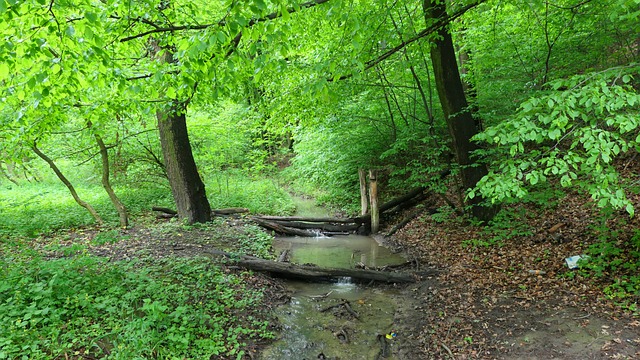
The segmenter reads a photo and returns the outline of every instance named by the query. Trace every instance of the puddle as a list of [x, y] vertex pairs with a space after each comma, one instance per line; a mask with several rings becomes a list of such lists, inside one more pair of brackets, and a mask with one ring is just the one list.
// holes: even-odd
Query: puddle
[[374, 267], [401, 263], [406, 260], [398, 254], [393, 254], [390, 250], [379, 245], [372, 237], [356, 235], [347, 236], [319, 237], [310, 238], [298, 237], [286, 237], [278, 238], [274, 241], [273, 246], [277, 254], [286, 249], [289, 249], [289, 258], [292, 263], [303, 264], [316, 264], [324, 267], [345, 268], [353, 268], [356, 264], [361, 263], [369, 267]]

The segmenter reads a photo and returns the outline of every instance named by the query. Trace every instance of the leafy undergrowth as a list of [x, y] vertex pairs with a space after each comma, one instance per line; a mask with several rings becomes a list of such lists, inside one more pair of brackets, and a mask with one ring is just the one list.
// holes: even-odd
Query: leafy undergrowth
[[[610, 325], [603, 324], [593, 338], [605, 342], [596, 349], [585, 352], [590, 357], [629, 359], [640, 355], [640, 325], [639, 317], [640, 285], [637, 269], [640, 264], [640, 237], [637, 231], [639, 220], [622, 213], [610, 215], [606, 221], [595, 212], [593, 203], [573, 195], [541, 210], [541, 205], [533, 203], [505, 207], [492, 226], [484, 228], [471, 225], [443, 207], [440, 213], [415, 220], [396, 235], [395, 241], [422, 264], [444, 269], [436, 281], [415, 290], [418, 294], [415, 318], [412, 336], [420, 346], [416, 347], [424, 359], [468, 358], [584, 358], [585, 354], [573, 356], [566, 352], [570, 342], [562, 339], [559, 352], [543, 342], [522, 357], [518, 357], [518, 336], [530, 331], [538, 331], [553, 315], [575, 309], [576, 327], [586, 328], [590, 321], [600, 324], [597, 319], [605, 319], [620, 326], [607, 341], [597, 337], [600, 330], [605, 334]], [[577, 270], [568, 269], [564, 258], [583, 254], [592, 257]], [[560, 338], [563, 334], [555, 333], [546, 339]]]
[[254, 352], [265, 341], [273, 337], [268, 310], [270, 298], [282, 289], [272, 280], [260, 275], [229, 269], [224, 264], [202, 256], [202, 248], [217, 248], [260, 255], [267, 254], [271, 238], [256, 228], [232, 221], [218, 220], [212, 223], [198, 226], [187, 226], [177, 222], [160, 222], [127, 230], [86, 228], [63, 232], [34, 239], [16, 238], [2, 240], [0, 287], [0, 359], [11, 358], [49, 359], [54, 358], [107, 358], [111, 359], [162, 358], [240, 359]]

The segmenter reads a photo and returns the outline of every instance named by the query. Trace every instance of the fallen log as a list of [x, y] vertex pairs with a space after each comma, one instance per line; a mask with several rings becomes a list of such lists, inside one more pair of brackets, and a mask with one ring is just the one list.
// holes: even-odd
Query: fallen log
[[289, 222], [293, 221], [302, 222], [332, 223], [353, 223], [355, 222], [353, 218], [334, 218], [330, 217], [318, 218], [309, 217], [289, 216], [256, 216], [258, 218], [269, 221], [284, 221]]
[[410, 222], [421, 214], [422, 214], [423, 210], [419, 209], [419, 210], [414, 212], [401, 221], [401, 222], [392, 228], [385, 236], [385, 237], [389, 237], [395, 234], [396, 232], [404, 227]]
[[[409, 192], [403, 196], [393, 199], [383, 204], [379, 207], [380, 213], [382, 213], [393, 208], [411, 200], [416, 197], [422, 195], [426, 188], [422, 187], [418, 187], [413, 189]], [[365, 215], [357, 217], [353, 219], [356, 223], [369, 223], [371, 215], [366, 213]]]
[[244, 208], [224, 208], [222, 209], [213, 209], [212, 212], [215, 215], [231, 215], [235, 214], [248, 213], [250, 209]]
[[[275, 231], [280, 234], [288, 235], [314, 237], [318, 236], [318, 232], [308, 230], [313, 229], [318, 230], [321, 234], [329, 236], [335, 234], [352, 233], [356, 232], [365, 235], [370, 233], [371, 229], [371, 214], [366, 214], [361, 216], [353, 218], [344, 218], [322, 217], [318, 218], [293, 216], [256, 216], [252, 218], [259, 225]], [[380, 214], [389, 211], [400, 210], [412, 206], [426, 198], [430, 194], [425, 187], [418, 187], [411, 190], [406, 194], [385, 203], [379, 207]]]
[[[242, 208], [223, 208], [221, 209], [215, 209], [211, 210], [213, 215], [230, 215], [244, 213], [248, 213], [250, 209]], [[155, 211], [170, 215], [176, 216], [179, 214], [175, 210], [165, 207], [153, 206], [151, 211]]]
[[163, 207], [153, 206], [152, 209], [152, 211], [156, 211], [172, 215], [177, 215], [177, 211], [167, 208]]
[[339, 224], [323, 223], [314, 223], [295, 221], [287, 221], [275, 220], [271, 222], [281, 225], [302, 229], [317, 229], [325, 231], [334, 232], [348, 232], [357, 230], [358, 225], [354, 223], [343, 223]]
[[282, 235], [288, 235], [308, 237], [313, 237], [318, 236], [319, 233], [308, 230], [299, 229], [278, 224], [271, 221], [264, 220], [258, 217], [252, 217], [253, 221], [259, 225], [265, 228], [270, 229]]
[[218, 250], [204, 249], [203, 252], [214, 255], [221, 255], [227, 258], [233, 264], [250, 270], [268, 272], [281, 277], [302, 279], [312, 281], [327, 281], [335, 278], [348, 277], [359, 280], [369, 280], [392, 283], [408, 283], [417, 281], [415, 276], [410, 273], [383, 271], [352, 269], [326, 268], [310, 265], [301, 265], [267, 260], [244, 255], [238, 256]]

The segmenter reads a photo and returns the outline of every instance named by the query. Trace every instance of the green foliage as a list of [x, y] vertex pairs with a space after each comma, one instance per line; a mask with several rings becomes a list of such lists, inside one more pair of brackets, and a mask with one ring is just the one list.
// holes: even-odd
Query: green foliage
[[110, 230], [108, 231], [103, 231], [98, 233], [92, 240], [92, 245], [100, 246], [107, 244], [114, 244], [122, 240], [125, 240], [129, 238], [129, 236], [122, 236], [118, 230]]
[[368, 167], [373, 161], [372, 157], [379, 140], [378, 136], [369, 139], [370, 129], [359, 126], [357, 121], [347, 119], [343, 121], [333, 118], [327, 120], [326, 124], [298, 129], [294, 146], [296, 156], [293, 160], [291, 169], [287, 169], [285, 176], [295, 182], [299, 183], [298, 187], [310, 184], [326, 191], [314, 194], [320, 203], [340, 204], [342, 206], [348, 206], [355, 203], [358, 198], [358, 169]]
[[[78, 356], [106, 357], [115, 359], [184, 357], [191, 358], [207, 358], [217, 355], [242, 357], [244, 343], [248, 338], [271, 338], [265, 323], [254, 323], [244, 315], [256, 310], [262, 294], [244, 289], [239, 277], [222, 273], [207, 259], [186, 259], [172, 258], [153, 263], [132, 264], [121, 262], [110, 262], [94, 256], [80, 256], [68, 259], [44, 260], [37, 257], [19, 262], [3, 257], [0, 286], [0, 358], [15, 358], [46, 359], [54, 357]], [[247, 325], [228, 326], [239, 321]]]
[[469, 193], [470, 198], [479, 193], [484, 197], [496, 202], [525, 197], [532, 186], [555, 178], [563, 188], [576, 187], [589, 193], [600, 208], [624, 209], [633, 216], [633, 206], [626, 196], [624, 191], [630, 186], [621, 182], [613, 163], [614, 159], [631, 150], [640, 150], [640, 135], [638, 137], [640, 96], [632, 86], [633, 77], [638, 74], [639, 67], [614, 68], [603, 72], [576, 76], [569, 79], [555, 81], [550, 84], [551, 90], [547, 94], [534, 97], [523, 103], [517, 115], [513, 119], [489, 128], [475, 138], [497, 146], [494, 171], [480, 181], [476, 189]]
[[598, 241], [590, 245], [586, 251], [587, 258], [579, 261], [580, 273], [586, 277], [593, 277], [598, 280], [604, 282], [603, 292], [606, 298], [614, 301], [635, 314], [638, 314], [638, 297], [640, 297], [640, 277], [638, 273], [640, 266], [640, 230], [635, 230], [633, 236], [627, 241], [621, 240], [619, 232], [607, 226], [606, 222], [602, 221], [599, 225], [593, 226], [592, 231], [598, 236]]
[[[13, 185], [8, 188], [0, 188], [0, 235], [10, 235], [35, 236], [41, 233], [93, 224], [93, 219], [83, 208], [76, 204], [66, 188], [61, 182], [46, 182], [38, 183], [24, 183], [19, 186]], [[121, 199], [133, 215], [148, 211], [150, 205], [171, 206], [170, 191], [165, 188], [156, 186], [149, 187], [127, 188], [115, 186], [115, 191], [121, 194]], [[117, 214], [113, 208], [106, 193], [99, 184], [88, 182], [86, 186], [76, 186], [77, 191], [84, 200], [92, 204], [108, 223], [117, 224], [118, 220]]]
[[251, 255], [266, 259], [273, 258], [272, 244], [274, 237], [273, 235], [269, 234], [259, 227], [254, 225], [246, 225], [243, 229], [244, 233], [237, 238], [238, 244], [242, 253]]
[[290, 196], [278, 183], [268, 178], [253, 178], [241, 171], [228, 170], [216, 172], [208, 176], [205, 180], [209, 201], [212, 208], [243, 207], [247, 208], [253, 213], [280, 215], [286, 215], [291, 214], [295, 211], [295, 207]]
[[274, 258], [271, 246], [274, 238], [274, 235], [268, 233], [262, 228], [252, 224], [242, 224], [220, 217], [216, 217], [211, 222], [203, 223], [186, 224], [179, 221], [172, 221], [156, 226], [152, 230], [153, 236], [159, 236], [179, 234], [183, 231], [199, 230], [204, 231], [201, 236], [196, 236], [202, 238], [206, 238], [205, 243], [232, 253], [237, 253], [250, 255], [266, 259], [270, 259]]
[[252, 167], [251, 154], [253, 150], [252, 143], [252, 134], [258, 115], [250, 107], [227, 101], [222, 101], [214, 107], [208, 107], [190, 112], [188, 121], [190, 140], [197, 163], [201, 164], [200, 169], [206, 173], [220, 172], [230, 168], [240, 169]]
[[506, 242], [514, 238], [518, 238], [530, 236], [534, 233], [526, 220], [532, 213], [526, 209], [521, 207], [519, 208], [506, 208], [501, 210], [481, 231], [482, 235], [480, 239], [471, 239], [463, 241], [463, 246], [478, 247], [484, 247], [501, 246]]

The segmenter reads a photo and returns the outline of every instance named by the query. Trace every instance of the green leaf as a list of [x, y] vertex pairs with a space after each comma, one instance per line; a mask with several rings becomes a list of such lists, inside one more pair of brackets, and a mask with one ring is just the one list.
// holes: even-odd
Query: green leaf
[[225, 43], [227, 38], [224, 32], [220, 31], [218, 31], [216, 35], [219, 42], [224, 44]]
[[165, 93], [165, 96], [171, 99], [175, 99], [176, 97], [176, 91], [174, 87], [168, 87]]
[[[0, 81], [2, 81], [8, 78], [9, 72], [9, 67], [7, 63], [5, 62], [0, 62]], [[0, 0], [1, 1], [3, 0]]]
[[96, 23], [96, 22], [98, 18], [97, 14], [92, 12], [87, 11], [86, 13], [85, 11], [85, 18], [91, 23]]
[[282, 17], [286, 22], [290, 17], [289, 12], [288, 12], [286, 3], [283, 2], [281, 5], [281, 13]]
[[75, 29], [72, 24], [68, 25], [65, 31], [65, 32], [69, 37], [73, 37], [75, 33]]
[[632, 218], [634, 215], [634, 208], [632, 204], [630, 203], [626, 205], [625, 209], [630, 215]]

